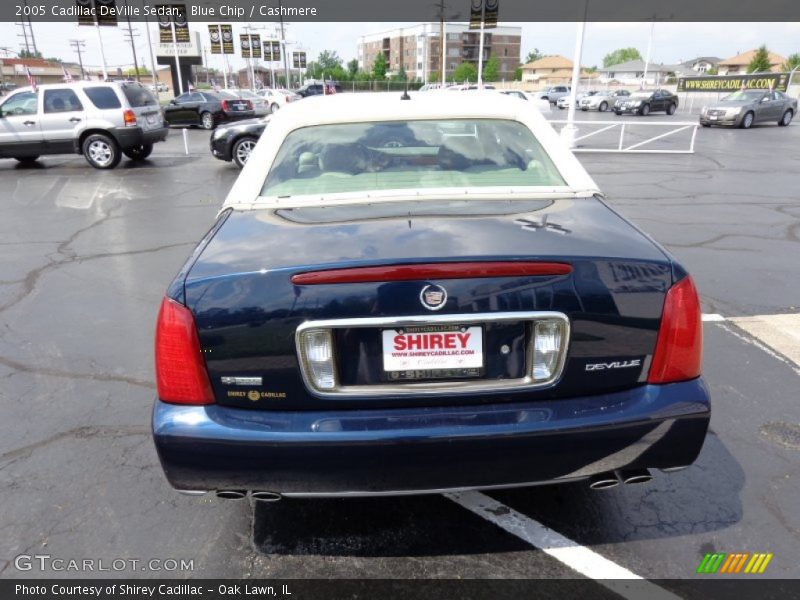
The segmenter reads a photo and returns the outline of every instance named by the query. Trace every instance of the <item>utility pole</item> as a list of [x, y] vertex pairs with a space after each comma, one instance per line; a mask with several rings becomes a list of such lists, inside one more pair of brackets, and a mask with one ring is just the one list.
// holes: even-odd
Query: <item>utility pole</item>
[[85, 42], [82, 40], [78, 40], [74, 39], [70, 40], [70, 44], [76, 52], [78, 56], [79, 63], [81, 75], [81, 79], [85, 81], [85, 74], [82, 61], [82, 52], [85, 47]]
[[[134, 34], [131, 23], [130, 16], [126, 16], [127, 20], [128, 30], [124, 34], [129, 38], [128, 40], [130, 43], [132, 51], [134, 64], [135, 76], [137, 81], [141, 82], [140, 77], [137, 57], [135, 45], [135, 36], [139, 36], [138, 32]], [[126, 10], [128, 7], [128, 0], [125, 0]]]
[[654, 34], [655, 20], [654, 16], [651, 26], [650, 33], [646, 55], [641, 88], [644, 88], [647, 84], [647, 78], [649, 66], [651, 58], [652, 45], [653, 41]]
[[286, 81], [285, 80], [286, 89], [291, 89], [290, 84], [288, 60], [286, 49], [285, 32], [283, 19], [282, 12], [282, 0], [279, 0], [279, 17], [280, 25], [281, 45], [283, 53], [283, 58]]
[[[158, 95], [158, 85], [156, 63], [154, 56], [149, 26], [149, 20], [145, 12], [145, 26], [148, 49], [150, 56], [152, 75], [152, 82], [157, 97]], [[142, 0], [143, 6], [146, 6], [147, 0]]]
[[[29, 56], [34, 56], [38, 54], [38, 50], [33, 32], [30, 16], [23, 16], [18, 24], [16, 25], [22, 27], [22, 34], [17, 35], [24, 38], [25, 48]], [[27, 10], [28, 4], [28, 0], [23, 0], [23, 3]], [[30, 45], [29, 42], [29, 37], [30, 39]]]

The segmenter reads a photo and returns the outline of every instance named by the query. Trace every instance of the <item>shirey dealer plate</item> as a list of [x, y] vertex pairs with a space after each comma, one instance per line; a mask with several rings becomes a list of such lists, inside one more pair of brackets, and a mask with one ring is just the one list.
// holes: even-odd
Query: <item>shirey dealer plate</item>
[[480, 376], [484, 364], [483, 351], [483, 330], [480, 326], [462, 327], [457, 326], [431, 327], [423, 327], [398, 329], [387, 329], [382, 331], [383, 362], [384, 368], [392, 379], [418, 379]]

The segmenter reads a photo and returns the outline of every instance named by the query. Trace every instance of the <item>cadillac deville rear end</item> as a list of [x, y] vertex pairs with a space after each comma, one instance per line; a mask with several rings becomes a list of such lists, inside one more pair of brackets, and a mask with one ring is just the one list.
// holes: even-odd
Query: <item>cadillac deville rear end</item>
[[541, 116], [506, 98], [465, 98], [456, 108], [440, 97], [420, 94], [408, 101], [389, 95], [314, 99], [291, 105], [274, 117], [271, 135], [261, 139], [212, 227], [169, 287], [158, 317], [156, 340], [157, 398], [153, 415], [153, 437], [167, 478], [179, 491], [240, 497], [251, 491], [258, 497], [398, 494], [521, 486], [586, 479], [596, 488], [649, 479], [649, 469], [673, 470], [691, 465], [702, 447], [710, 416], [709, 396], [701, 378], [702, 328], [698, 296], [692, 279], [667, 252], [605, 204], [600, 191]]

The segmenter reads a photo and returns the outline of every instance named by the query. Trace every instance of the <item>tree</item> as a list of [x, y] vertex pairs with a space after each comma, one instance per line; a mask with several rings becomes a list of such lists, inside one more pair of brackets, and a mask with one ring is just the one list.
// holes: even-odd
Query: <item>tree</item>
[[473, 63], [461, 63], [454, 71], [452, 75], [453, 80], [459, 83], [468, 82], [477, 82], [477, 69]]
[[21, 59], [32, 58], [42, 58], [42, 55], [40, 51], [33, 52], [26, 49], [20, 51], [18, 55]]
[[493, 53], [483, 66], [483, 74], [482, 79], [485, 81], [494, 82], [499, 81], [500, 77], [499, 73], [500, 65], [499, 58]]
[[338, 67], [342, 67], [343, 61], [338, 55], [336, 51], [323, 50], [319, 55], [316, 62], [319, 64], [324, 71], [330, 71]]
[[356, 76], [359, 70], [359, 64], [357, 59], [353, 59], [347, 62], [347, 67], [348, 73], [351, 80], [356, 78]]
[[408, 79], [407, 74], [402, 65], [401, 65], [397, 73], [393, 76], [392, 76], [391, 80], [397, 82], [404, 82]]
[[771, 71], [771, 66], [768, 51], [766, 45], [762, 45], [757, 50], [747, 68], [747, 73], [754, 73], [767, 72]]
[[534, 48], [533, 50], [528, 53], [524, 64], [530, 63], [540, 59], [546, 56], [540, 52], [538, 48]]
[[615, 65], [634, 60], [642, 60], [642, 56], [636, 48], [629, 47], [627, 48], [621, 48], [607, 54], [603, 57], [603, 66], [606, 68]]
[[387, 67], [387, 63], [386, 58], [383, 52], [379, 52], [376, 56], [373, 65], [372, 73], [375, 80], [382, 81], [385, 79]]
[[522, 79], [522, 67], [520, 64], [515, 70], [513, 76], [513, 80], [516, 81], [521, 81]]
[[[134, 77], [137, 75], [137, 71], [133, 68], [130, 68], [122, 72], [125, 76]], [[138, 75], [142, 75], [149, 76], [151, 72], [145, 67], [139, 67], [138, 70]]]
[[782, 66], [783, 71], [791, 71], [796, 68], [800, 69], [800, 53], [793, 53], [787, 58], [786, 62]]

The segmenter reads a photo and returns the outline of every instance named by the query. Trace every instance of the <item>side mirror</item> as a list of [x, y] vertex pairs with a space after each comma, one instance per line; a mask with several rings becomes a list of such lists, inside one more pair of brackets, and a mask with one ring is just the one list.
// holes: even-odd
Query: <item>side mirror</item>
[[174, 98], [170, 100], [168, 104], [171, 105], [175, 105], [177, 104], [175, 99]]
[[770, 97], [767, 96], [762, 98], [761, 103], [764, 103], [770, 101]]

